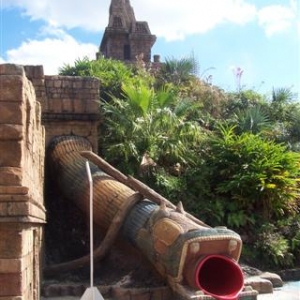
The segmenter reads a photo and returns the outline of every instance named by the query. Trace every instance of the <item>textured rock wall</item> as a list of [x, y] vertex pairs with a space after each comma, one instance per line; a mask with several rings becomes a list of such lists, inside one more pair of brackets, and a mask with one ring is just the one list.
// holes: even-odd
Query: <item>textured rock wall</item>
[[42, 106], [42, 121], [46, 131], [46, 148], [53, 137], [64, 135], [78, 135], [87, 138], [93, 146], [93, 150], [97, 152], [98, 146], [98, 126], [100, 119], [99, 114], [100, 86], [99, 79], [88, 77], [60, 76], [44, 76], [42, 66], [26, 66], [25, 68], [27, 77], [31, 80], [35, 88], [37, 98]]
[[1, 300], [36, 300], [40, 299], [40, 285], [41, 281], [40, 277], [41, 261], [42, 233], [42, 227], [36, 224], [16, 223], [0, 223], [0, 297]]
[[40, 103], [36, 101], [35, 92], [32, 84], [26, 77], [23, 67], [14, 65], [1, 65], [0, 68], [0, 166], [0, 214], [1, 220], [11, 221], [12, 217], [25, 222], [37, 222], [45, 220], [45, 212], [43, 208], [44, 157], [44, 142], [45, 134], [43, 126], [41, 126], [41, 108]]
[[44, 76], [43, 66], [21, 66], [10, 64], [0, 65], [0, 300], [40, 300], [40, 288], [43, 226], [46, 216], [43, 191], [44, 183], [44, 170], [45, 148], [53, 137], [64, 135], [78, 135], [87, 138], [92, 144], [96, 152], [98, 145], [99, 102], [99, 80], [92, 78], [53, 76]]
[[44, 129], [41, 125], [41, 106], [36, 100], [35, 91], [31, 82], [26, 78], [24, 68], [16, 65], [0, 65], [0, 238], [0, 300], [34, 300], [39, 299], [40, 279], [40, 255], [42, 239], [42, 225], [45, 221], [45, 212], [43, 198], [44, 168]]

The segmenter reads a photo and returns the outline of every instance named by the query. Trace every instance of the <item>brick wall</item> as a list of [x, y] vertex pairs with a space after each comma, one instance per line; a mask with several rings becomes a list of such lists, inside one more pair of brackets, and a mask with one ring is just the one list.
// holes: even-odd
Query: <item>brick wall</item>
[[34, 226], [33, 224], [17, 223], [0, 223], [0, 276], [0, 300], [35, 300], [40, 299], [40, 276], [41, 258], [40, 251], [42, 244], [42, 230], [41, 226]]
[[100, 84], [98, 79], [89, 77], [59, 76], [44, 76], [42, 66], [26, 66], [25, 68], [27, 77], [31, 80], [36, 90], [37, 98], [42, 105], [42, 121], [46, 131], [46, 148], [52, 138], [61, 135], [78, 135], [86, 138], [93, 144], [93, 148], [97, 153], [98, 145], [98, 126], [100, 119], [99, 110], [100, 90], [99, 92]]
[[41, 267], [43, 226], [45, 219], [44, 197], [43, 193], [44, 181], [44, 169], [45, 149], [52, 138], [61, 135], [78, 135], [88, 138], [97, 152], [98, 144], [99, 103], [99, 80], [92, 78], [57, 76], [44, 76], [43, 66], [21, 66], [10, 64], [0, 65], [0, 227], [0, 300], [40, 300]]
[[44, 129], [41, 125], [41, 106], [36, 100], [35, 91], [31, 82], [26, 78], [24, 68], [16, 65], [0, 65], [0, 191], [0, 300], [39, 300], [40, 278], [40, 255], [42, 239], [42, 227], [45, 221], [45, 212], [43, 198], [44, 168]]

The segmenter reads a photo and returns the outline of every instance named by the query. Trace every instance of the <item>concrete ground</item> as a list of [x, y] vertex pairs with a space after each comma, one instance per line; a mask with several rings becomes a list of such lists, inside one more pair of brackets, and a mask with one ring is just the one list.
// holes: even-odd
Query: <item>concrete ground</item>
[[[48, 297], [46, 298], [42, 297], [41, 300], [80, 300], [80, 298], [76, 297], [71, 297], [67, 296], [63, 297], [59, 296], [61, 297], [55, 297], [51, 298], [53, 297], [49, 298]], [[109, 298], [105, 298], [105, 300], [114, 300], [116, 299]]]
[[59, 296], [61, 297], [56, 297], [52, 298], [52, 297], [50, 298], [46, 297], [48, 298], [41, 297], [41, 300], [60, 300], [58, 299], [63, 300], [80, 300], [80, 298], [76, 297], [63, 297]]
[[283, 288], [275, 289], [273, 294], [264, 294], [258, 295], [258, 300], [300, 300], [300, 281], [296, 282], [292, 282], [285, 284]]
[[[271, 294], [262, 294], [258, 295], [258, 299], [256, 300], [300, 300], [300, 283], [299, 281], [297, 282], [292, 282], [285, 285], [284, 286], [284, 287], [279, 289], [275, 289], [273, 293]], [[41, 300], [80, 300], [80, 298], [78, 297], [63, 297], [59, 296], [61, 297], [46, 298], [42, 297]], [[107, 300], [115, 300], [113, 299], [104, 299]]]
[[[51, 298], [45, 297], [41, 297], [41, 300], [79, 300], [82, 298], [70, 296], [60, 296], [58, 297], [49, 297]], [[114, 300], [116, 299], [109, 298], [105, 298], [105, 300]]]
[[[256, 300], [299, 300], [300, 298], [300, 288], [299, 291], [290, 291], [292, 292], [284, 291], [274, 291], [274, 293], [272, 294], [262, 294], [258, 295], [258, 299]], [[47, 298], [42, 297], [41, 300], [80, 300], [80, 298], [78, 297], [63, 297], [59, 296], [61, 297]], [[107, 300], [115, 300], [113, 299], [104, 299]]]

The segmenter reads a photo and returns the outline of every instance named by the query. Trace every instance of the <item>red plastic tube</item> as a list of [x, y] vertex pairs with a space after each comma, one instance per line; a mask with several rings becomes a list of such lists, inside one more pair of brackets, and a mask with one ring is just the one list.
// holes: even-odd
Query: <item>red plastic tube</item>
[[244, 285], [244, 278], [243, 273], [240, 267], [236, 262], [236, 261], [226, 256], [220, 255], [209, 255], [199, 259], [196, 264], [194, 264], [193, 270], [188, 270], [194, 274], [188, 280], [190, 284], [193, 279], [192, 285], [201, 290], [206, 294], [211, 296], [219, 300], [236, 300], [243, 289]]

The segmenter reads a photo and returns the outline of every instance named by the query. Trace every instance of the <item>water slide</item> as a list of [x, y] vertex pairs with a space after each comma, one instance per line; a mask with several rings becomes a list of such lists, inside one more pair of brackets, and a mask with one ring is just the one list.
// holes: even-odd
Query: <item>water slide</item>
[[[211, 227], [185, 212], [181, 204], [175, 206], [169, 201], [134, 178], [125, 176], [94, 153], [90, 144], [85, 138], [74, 136], [61, 136], [52, 140], [48, 150], [47, 159], [61, 191], [66, 199], [72, 202], [88, 216], [89, 208], [89, 184], [86, 171], [86, 161], [89, 161], [93, 180], [94, 200], [93, 208], [94, 212], [94, 224], [100, 228], [105, 233], [105, 237], [98, 248], [94, 250], [95, 262], [104, 258], [117, 236], [121, 236], [145, 256], [180, 299], [216, 299], [221, 300], [242, 299], [244, 291], [244, 277], [238, 262], [241, 253], [242, 243], [240, 236], [236, 233], [224, 227]], [[74, 261], [48, 267], [45, 271], [50, 274], [58, 271], [62, 272], [82, 266], [89, 262], [89, 255]], [[196, 297], [201, 294], [207, 298]]]

